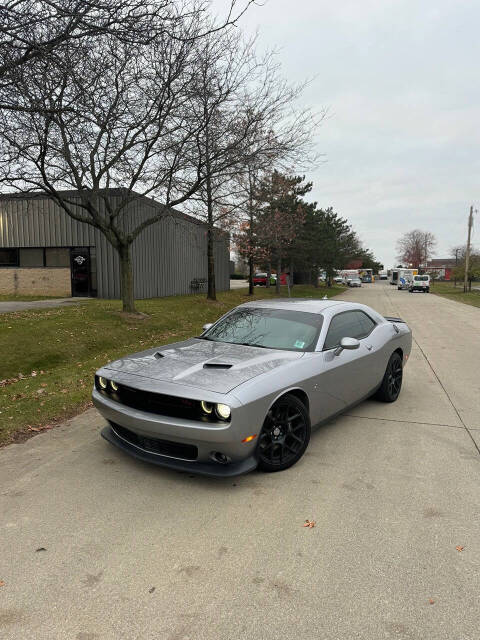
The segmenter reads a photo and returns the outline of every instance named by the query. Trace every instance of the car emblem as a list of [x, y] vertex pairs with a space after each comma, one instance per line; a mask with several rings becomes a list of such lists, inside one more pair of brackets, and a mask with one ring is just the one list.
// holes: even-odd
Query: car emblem
[[79, 255], [75, 257], [74, 260], [78, 265], [82, 265], [86, 260], [87, 259], [83, 256]]

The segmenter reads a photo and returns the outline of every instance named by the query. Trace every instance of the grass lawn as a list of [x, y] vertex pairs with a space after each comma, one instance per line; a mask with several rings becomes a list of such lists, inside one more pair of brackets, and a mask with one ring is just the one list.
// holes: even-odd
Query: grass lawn
[[[438, 282], [436, 281], [430, 285], [430, 292], [443, 297], [474, 306], [480, 307], [480, 290], [476, 290], [472, 288], [471, 292], [463, 293], [463, 282], [461, 283], [457, 282], [457, 287], [455, 287], [453, 281], [447, 282]], [[473, 282], [471, 287], [480, 287], [480, 282]]]
[[[89, 405], [94, 371], [102, 365], [123, 355], [159, 345], [184, 339], [200, 333], [203, 324], [214, 321], [229, 309], [249, 299], [245, 288], [219, 294], [216, 302], [207, 301], [204, 295], [184, 296], [136, 301], [138, 311], [148, 314], [146, 319], [126, 317], [120, 313], [120, 301], [92, 300], [84, 304], [67, 307], [25, 311], [0, 315], [0, 444], [23, 440], [31, 435], [78, 413]], [[295, 297], [331, 297], [344, 290], [341, 286], [316, 289], [310, 286], [296, 285], [292, 292]], [[275, 290], [256, 287], [254, 298], [275, 297]], [[286, 287], [282, 287], [282, 295], [287, 295]]]

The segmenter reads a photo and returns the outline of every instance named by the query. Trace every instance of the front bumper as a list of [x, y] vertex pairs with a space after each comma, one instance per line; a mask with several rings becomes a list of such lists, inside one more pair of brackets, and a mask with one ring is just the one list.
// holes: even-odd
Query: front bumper
[[257, 467], [257, 461], [255, 457], [251, 456], [239, 462], [222, 465], [217, 463], [211, 462], [204, 463], [196, 461], [187, 461], [168, 457], [152, 453], [134, 445], [121, 438], [110, 425], [101, 430], [102, 437], [128, 454], [140, 460], [181, 472], [186, 472], [213, 477], [232, 477], [248, 473]]
[[[257, 467], [256, 448], [257, 438], [247, 444], [241, 441], [253, 432], [258, 434], [261, 426], [252, 427], [250, 421], [241, 415], [245, 413], [237, 409], [230, 423], [201, 423], [196, 421], [169, 417], [138, 410], [114, 401], [94, 389], [92, 395], [93, 403], [110, 425], [102, 430], [102, 436], [113, 444], [136, 458], [165, 467], [204, 475], [226, 477], [247, 473]], [[147, 450], [123, 438], [119, 432], [115, 431], [115, 424], [144, 438], [163, 440], [182, 445], [191, 445], [197, 448], [198, 454], [194, 460], [187, 460]], [[229, 459], [229, 463], [223, 464], [212, 459], [213, 452], [219, 452]]]

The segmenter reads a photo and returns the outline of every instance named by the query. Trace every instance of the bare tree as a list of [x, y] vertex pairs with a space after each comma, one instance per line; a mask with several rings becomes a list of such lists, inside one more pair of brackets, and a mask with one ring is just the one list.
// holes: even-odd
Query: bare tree
[[[117, 251], [120, 258], [123, 310], [133, 312], [134, 302], [131, 245], [142, 232], [195, 193], [203, 181], [205, 160], [200, 139], [204, 125], [194, 117], [191, 87], [195, 80], [200, 34], [209, 28], [200, 10], [176, 20], [169, 32], [163, 32], [147, 43], [119, 42], [115, 35], [108, 33], [96, 38], [93, 44], [82, 40], [71, 42], [62, 49], [61, 64], [53, 65], [49, 59], [39, 58], [31, 62], [33, 72], [16, 77], [15, 88], [24, 109], [1, 111], [0, 129], [3, 145], [0, 161], [0, 178], [5, 184], [18, 189], [40, 190], [47, 194], [71, 217], [98, 229]], [[130, 213], [130, 205], [140, 195], [154, 196], [164, 207], [164, 213], [155, 208], [141, 220], [134, 220]], [[111, 187], [120, 189], [114, 199], [109, 196]], [[80, 194], [80, 201], [68, 191], [73, 189]], [[46, 108], [40, 111], [35, 108], [42, 103]]]
[[402, 235], [397, 242], [397, 259], [401, 262], [410, 265], [414, 268], [418, 268], [422, 266], [426, 267], [429, 259], [431, 259], [436, 246], [436, 239], [432, 232], [415, 229]]
[[[204, 0], [183, 3], [178, 0], [6, 0], [0, 10], [0, 78], [38, 58], [51, 56], [61, 52], [62, 47], [72, 41], [108, 34], [113, 35], [123, 42], [147, 42], [159, 35], [170, 32], [178, 20], [207, 12], [209, 3]], [[230, 0], [223, 17], [216, 25], [210, 25], [206, 31], [197, 33], [194, 37], [201, 37], [206, 33], [220, 30], [237, 22], [254, 0]]]
[[240, 34], [231, 30], [218, 37], [205, 39], [202, 45], [197, 81], [193, 88], [194, 100], [198, 105], [195, 111], [202, 133], [200, 138], [205, 159], [202, 175], [202, 185], [192, 198], [193, 212], [206, 222], [208, 230], [208, 298], [215, 299], [214, 239], [217, 226], [223, 226], [226, 221], [230, 223], [244, 211], [248, 198], [242, 179], [244, 172], [253, 166], [265, 165], [276, 158], [301, 148], [305, 151], [311, 140], [313, 118], [308, 110], [294, 111], [293, 103], [300, 95], [305, 85], [291, 86], [281, 78], [274, 54], [268, 53], [259, 60], [255, 54], [253, 40], [244, 42]]

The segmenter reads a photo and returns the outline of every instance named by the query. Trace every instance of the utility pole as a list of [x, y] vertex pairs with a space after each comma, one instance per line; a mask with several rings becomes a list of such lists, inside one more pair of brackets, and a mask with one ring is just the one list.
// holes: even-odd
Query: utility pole
[[468, 233], [466, 250], [465, 261], [464, 286], [464, 293], [466, 293], [468, 289], [468, 276], [470, 253], [471, 231], [473, 224], [473, 204], [470, 208], [468, 223]]
[[457, 286], [456, 279], [456, 271], [458, 264], [458, 253], [460, 249], [456, 247], [455, 252], [455, 269], [454, 284], [455, 288]]

